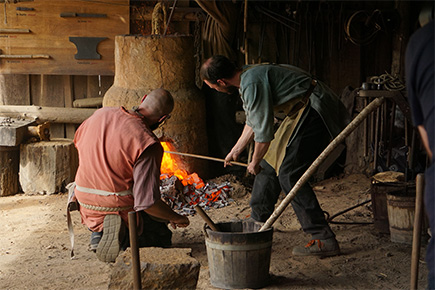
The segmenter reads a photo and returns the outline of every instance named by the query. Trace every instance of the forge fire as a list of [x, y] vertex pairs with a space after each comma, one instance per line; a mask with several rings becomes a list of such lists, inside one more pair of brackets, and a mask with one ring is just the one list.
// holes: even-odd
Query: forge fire
[[[205, 210], [212, 208], [218, 208], [226, 206], [233, 201], [230, 197], [233, 189], [229, 181], [218, 184], [210, 181], [206, 183], [199, 177], [197, 173], [189, 173], [184, 168], [182, 159], [168, 153], [164, 153], [162, 162], [160, 180], [161, 180], [160, 189], [162, 195], [162, 199], [174, 210], [183, 215], [194, 215], [196, 212], [193, 206], [198, 205]], [[170, 142], [161, 142], [165, 151], [176, 151], [175, 147]]]

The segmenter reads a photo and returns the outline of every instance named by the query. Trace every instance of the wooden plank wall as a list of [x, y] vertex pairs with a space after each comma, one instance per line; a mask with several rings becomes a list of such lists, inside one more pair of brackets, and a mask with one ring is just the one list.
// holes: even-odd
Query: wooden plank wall
[[[34, 105], [52, 107], [72, 107], [73, 101], [77, 99], [100, 97], [104, 96], [105, 92], [109, 89], [113, 82], [114, 76], [97, 76], [45, 75], [38, 75], [0, 74], [0, 105]], [[76, 129], [78, 125], [68, 124], [51, 124], [50, 132], [52, 137], [57, 138], [73, 138]]]
[[[33, 1], [0, 1], [0, 15], [4, 17], [0, 23], [0, 55], [31, 55], [38, 54], [49, 55], [50, 59], [32, 58], [0, 58], [0, 105], [35, 105], [51, 107], [72, 107], [75, 99], [102, 97], [112, 84], [114, 77], [114, 39], [116, 35], [129, 34], [130, 16], [129, 0], [84, 1], [76, 0], [65, 1], [61, 0], [35, 0]], [[101, 59], [75, 59], [75, 55], [78, 51], [76, 45], [69, 40], [69, 36], [80, 37], [108, 37], [97, 45], [97, 52], [101, 55]], [[51, 124], [51, 137], [72, 138], [78, 125], [68, 124]], [[105, 14], [107, 17], [61, 17], [62, 12], [96, 14]], [[29, 29], [30, 33], [14, 33], [18, 29]], [[7, 32], [10, 28], [13, 32]]]
[[[128, 0], [85, 1], [75, 0], [64, 1], [60, 0], [35, 0], [26, 2], [18, 1], [8, 1], [0, 6], [0, 15], [3, 19], [0, 23], [0, 46], [1, 52], [0, 59], [0, 73], [17, 74], [79, 75], [114, 75], [114, 41], [115, 35], [129, 34], [129, 17], [130, 9]], [[80, 47], [80, 52], [87, 52], [89, 58], [76, 59], [76, 55], [79, 51], [76, 45], [70, 41], [70, 37], [84, 37], [84, 43]], [[97, 37], [106, 38], [96, 45], [90, 45], [90, 40]], [[30, 55], [44, 55], [50, 58], [28, 57]], [[101, 55], [101, 59], [90, 54], [93, 52]], [[67, 13], [73, 13], [74, 16], [61, 17]], [[29, 32], [18, 33], [18, 30], [28, 30]]]

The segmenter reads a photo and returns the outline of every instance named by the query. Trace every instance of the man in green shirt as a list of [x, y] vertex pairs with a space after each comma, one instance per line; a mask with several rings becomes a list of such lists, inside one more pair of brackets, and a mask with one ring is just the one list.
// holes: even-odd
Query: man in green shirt
[[[349, 119], [345, 107], [333, 92], [323, 83], [315, 80], [307, 73], [296, 67], [288, 65], [250, 65], [238, 69], [227, 57], [216, 55], [205, 61], [201, 68], [201, 77], [209, 87], [221, 92], [230, 93], [239, 90], [246, 115], [246, 123], [239, 139], [227, 156], [225, 165], [229, 165], [231, 160], [236, 160], [250, 142], [255, 141], [254, 151], [247, 169], [250, 173], [256, 175], [250, 202], [252, 219], [259, 222], [265, 222], [273, 212], [281, 190], [288, 193], [303, 174], [328, 144], [345, 126]], [[332, 256], [341, 253], [333, 232], [326, 221], [314, 192], [308, 183], [301, 187], [293, 201], [292, 205], [304, 231], [312, 236], [312, 240], [305, 246], [296, 247], [292, 250], [294, 255]], [[276, 117], [282, 118], [281, 124], [275, 133]]]

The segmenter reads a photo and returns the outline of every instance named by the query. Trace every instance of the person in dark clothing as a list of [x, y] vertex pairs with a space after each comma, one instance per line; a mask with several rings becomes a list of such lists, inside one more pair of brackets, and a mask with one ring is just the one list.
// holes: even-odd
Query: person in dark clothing
[[[433, 20], [414, 33], [411, 37], [407, 47], [405, 64], [406, 68], [406, 79], [407, 89], [414, 125], [417, 127], [431, 164], [426, 170], [425, 175], [425, 202], [426, 212], [429, 218], [429, 223], [433, 235], [435, 227], [435, 167], [434, 163], [435, 141], [435, 114], [434, 110], [435, 98], [434, 84], [435, 80], [435, 72], [434, 61], [435, 47], [434, 30], [435, 24]], [[428, 289], [435, 289], [435, 242], [432, 235], [427, 249], [426, 258], [428, 270]]]

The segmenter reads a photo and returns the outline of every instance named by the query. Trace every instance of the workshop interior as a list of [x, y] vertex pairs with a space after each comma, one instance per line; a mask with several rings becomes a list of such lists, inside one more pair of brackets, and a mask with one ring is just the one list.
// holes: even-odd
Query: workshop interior
[[[220, 1], [166, 0], [161, 1], [121, 0], [0, 0], [0, 210], [1, 214], [0, 263], [0, 288], [9, 289], [241, 289], [426, 289], [428, 271], [425, 256], [431, 235], [423, 200], [424, 173], [432, 164], [413, 119], [407, 92], [406, 53], [409, 40], [416, 31], [433, 21], [434, 1], [307, 1], [303, 0], [279, 1], [236, 0]], [[89, 230], [82, 225], [78, 211], [67, 213], [69, 183], [74, 182], [79, 165], [79, 156], [74, 141], [78, 127], [102, 107], [123, 107], [128, 110], [139, 105], [145, 96], [158, 87], [168, 90], [174, 98], [174, 108], [169, 117], [153, 132], [163, 148], [160, 179], [161, 199], [174, 211], [190, 219], [190, 227], [173, 230], [173, 246], [169, 248], [137, 248], [134, 242], [135, 217], [129, 218], [131, 246], [112, 264], [100, 262], [87, 248]], [[224, 54], [238, 67], [284, 64], [299, 68], [326, 85], [343, 104], [349, 117], [347, 125], [329, 144], [289, 192], [281, 192], [271, 217], [264, 223], [246, 222], [250, 212], [249, 200], [256, 176], [248, 172], [256, 147], [253, 140], [231, 165], [227, 156], [242, 133], [249, 117], [240, 94], [215, 94], [201, 76], [201, 65], [214, 54]], [[304, 182], [311, 185], [324, 211], [325, 219], [336, 233], [342, 252], [341, 256], [320, 259], [291, 257], [291, 248], [306, 238], [290, 205]], [[75, 241], [68, 234], [67, 215], [74, 227]], [[70, 258], [70, 245], [75, 245], [75, 259]], [[275, 117], [275, 130], [284, 120]], [[38, 267], [46, 273], [39, 278]]]

